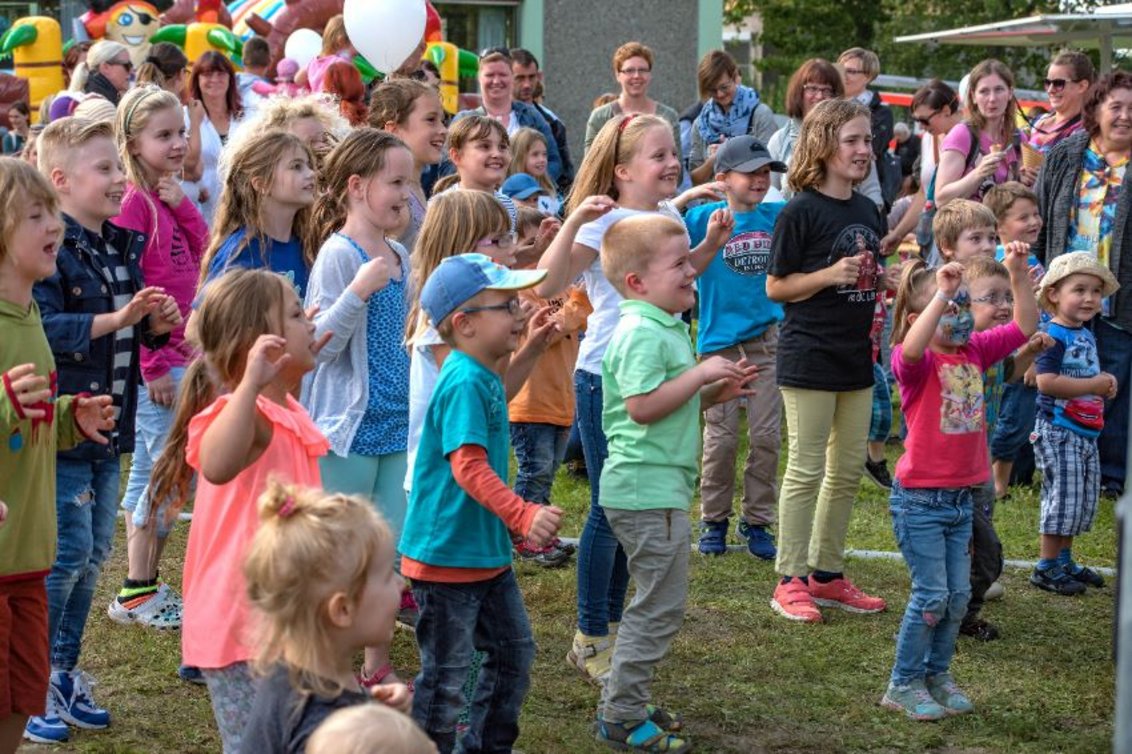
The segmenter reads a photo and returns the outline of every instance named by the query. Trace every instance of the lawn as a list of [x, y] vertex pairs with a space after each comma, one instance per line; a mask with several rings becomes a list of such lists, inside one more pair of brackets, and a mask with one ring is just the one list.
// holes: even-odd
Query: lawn
[[[894, 641], [909, 584], [902, 562], [853, 558], [848, 565], [855, 582], [889, 600], [889, 612], [863, 617], [827, 610], [825, 624], [810, 626], [786, 623], [767, 606], [775, 579], [772, 565], [735, 552], [713, 560], [694, 555], [687, 621], [654, 683], [655, 700], [683, 714], [697, 752], [1010, 752], [1099, 752], [1111, 749], [1114, 676], [1111, 655], [1113, 585], [1078, 598], [1058, 598], [1030, 587], [1024, 571], [1007, 570], [1005, 600], [990, 604], [983, 614], [1001, 628], [1004, 638], [988, 644], [962, 638], [952, 670], [976, 703], [976, 714], [935, 723], [914, 723], [877, 706], [893, 661]], [[115, 716], [111, 729], [101, 732], [78, 731], [60, 752], [214, 752], [219, 750], [206, 691], [178, 680], [179, 636], [115, 625], [104, 611], [125, 571], [124, 535], [120, 532], [113, 559], [102, 578], [86, 637], [82, 665], [99, 680], [95, 695]], [[529, 754], [581, 754], [609, 751], [592, 740], [590, 728], [599, 695], [563, 662], [574, 630], [575, 579], [572, 565], [551, 572], [520, 564], [518, 571], [539, 647], [518, 747]], [[1017, 489], [995, 514], [1007, 558], [1032, 560], [1036, 555], [1037, 497], [1034, 489]], [[861, 483], [848, 545], [859, 550], [895, 550], [884, 494], [868, 482]], [[1093, 532], [1077, 543], [1078, 559], [1091, 565], [1116, 566], [1113, 502], [1104, 500]], [[555, 501], [567, 510], [563, 535], [578, 535], [588, 506], [588, 486], [562, 472], [555, 487]], [[167, 580], [177, 587], [187, 530], [183, 525], [173, 534], [163, 566]], [[411, 634], [397, 632], [393, 659], [406, 675], [414, 672], [417, 662]], [[20, 753], [46, 751], [46, 747], [27, 745]]]

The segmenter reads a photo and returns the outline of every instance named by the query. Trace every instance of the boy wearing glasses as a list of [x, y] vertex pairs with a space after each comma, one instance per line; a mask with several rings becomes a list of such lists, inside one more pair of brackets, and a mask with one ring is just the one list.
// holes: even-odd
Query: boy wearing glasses
[[470, 726], [462, 736], [463, 751], [510, 751], [518, 735], [518, 720], [536, 648], [513, 569], [511, 531], [521, 533], [537, 546], [545, 545], [557, 532], [562, 510], [525, 501], [506, 486], [509, 456], [507, 405], [500, 367], [515, 350], [525, 324], [517, 292], [542, 282], [545, 270], [507, 270], [482, 254], [462, 254], [443, 260], [421, 290], [421, 307], [452, 351], [444, 361], [426, 413], [400, 547], [403, 575], [411, 579], [413, 592], [421, 612], [415, 629], [421, 660], [411, 715], [444, 754], [455, 748], [457, 719], [465, 702], [460, 692], [476, 649], [486, 653], [471, 703]]

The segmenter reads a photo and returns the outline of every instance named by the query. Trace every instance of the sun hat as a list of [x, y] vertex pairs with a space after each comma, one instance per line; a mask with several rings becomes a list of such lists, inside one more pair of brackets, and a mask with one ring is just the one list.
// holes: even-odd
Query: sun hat
[[1101, 264], [1093, 254], [1087, 251], [1078, 251], [1060, 255], [1053, 259], [1040, 282], [1038, 300], [1042, 307], [1048, 310], [1053, 308], [1047, 297], [1048, 291], [1060, 281], [1073, 274], [1087, 274], [1100, 279], [1103, 284], [1102, 296], [1107, 297], [1112, 295], [1121, 287], [1112, 272], [1105, 266]]
[[484, 290], [521, 290], [535, 286], [547, 276], [547, 270], [512, 270], [496, 263], [488, 256], [477, 253], [466, 253], [444, 259], [428, 278], [421, 290], [421, 306], [435, 327], [447, 317], [469, 300]]
[[534, 177], [526, 173], [517, 173], [507, 178], [502, 185], [501, 192], [512, 199], [525, 200], [535, 195], [547, 193]]

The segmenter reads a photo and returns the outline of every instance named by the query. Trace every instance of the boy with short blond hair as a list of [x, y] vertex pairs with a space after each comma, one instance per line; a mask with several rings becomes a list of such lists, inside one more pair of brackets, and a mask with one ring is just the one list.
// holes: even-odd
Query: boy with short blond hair
[[678, 316], [693, 306], [695, 270], [690, 261], [690, 245], [681, 223], [655, 215], [639, 215], [616, 222], [604, 236], [601, 260], [604, 275], [625, 299], [620, 304], [621, 317], [602, 362], [603, 428], [608, 439], [609, 455], [602, 470], [599, 502], [627, 558], [629, 573], [637, 591], [623, 615], [599, 714], [597, 739], [622, 749], [686, 752], [690, 746], [685, 736], [676, 734], [679, 717], [650, 706], [650, 687], [655, 665], [664, 657], [683, 620], [687, 592], [690, 527], [689, 513], [697, 472], [700, 406], [750, 394], [745, 386], [755, 376], [756, 368], [718, 356], [696, 364], [688, 328]]
[[932, 223], [933, 236], [944, 262], [955, 261], [962, 263], [977, 255], [993, 257], [995, 250], [995, 240], [996, 220], [994, 214], [982, 204], [966, 199], [956, 199], [947, 203], [937, 211]]

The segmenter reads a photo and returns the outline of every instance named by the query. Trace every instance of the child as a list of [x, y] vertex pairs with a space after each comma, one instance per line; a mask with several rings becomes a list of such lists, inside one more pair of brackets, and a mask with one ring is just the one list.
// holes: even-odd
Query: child
[[334, 712], [311, 736], [306, 750], [307, 754], [436, 754], [436, 747], [409, 717], [385, 705], [367, 704], [354, 706]]
[[[585, 329], [586, 319], [592, 308], [580, 286], [573, 286], [554, 299], [543, 299], [530, 289], [522, 291], [519, 298], [534, 311], [549, 308], [556, 328], [546, 352], [539, 358], [524, 385], [508, 404], [511, 442], [515, 451], [517, 466], [514, 492], [525, 500], [548, 505], [555, 475], [564, 458], [575, 411], [575, 401], [571, 376], [576, 362], [579, 344], [579, 333]], [[547, 220], [541, 213], [528, 207], [519, 207], [519, 250], [532, 250], [517, 262], [516, 268], [534, 268], [546, 247], [545, 235], [540, 232]], [[514, 537], [516, 554], [522, 559], [547, 567], [563, 565], [575, 551], [575, 547], [555, 541], [545, 548], [534, 548], [521, 537]]]
[[941, 207], [936, 213], [932, 223], [934, 237], [943, 262], [957, 262], [962, 264], [977, 256], [993, 258], [996, 250], [996, 220], [993, 212], [982, 204], [968, 199], [956, 199]]
[[558, 215], [562, 204], [555, 184], [548, 174], [548, 157], [546, 137], [536, 129], [522, 127], [511, 140], [511, 161], [508, 171], [508, 176], [524, 173], [535, 179], [544, 194], [538, 198], [538, 210], [549, 215]]
[[[140, 259], [142, 278], [150, 285], [160, 286], [174, 299], [183, 318], [189, 315], [209, 231], [198, 208], [182, 191], [177, 176], [182, 167], [187, 148], [181, 105], [174, 95], [152, 87], [130, 89], [118, 111], [116, 130], [118, 150], [128, 181], [120, 215], [113, 221], [122, 227], [145, 234], [146, 240]], [[108, 614], [115, 622], [167, 629], [180, 628], [182, 603], [179, 595], [159, 580], [158, 564], [172, 526], [158, 500], [158, 514], [154, 516], [149, 484], [153, 466], [164, 445], [173, 417], [175, 400], [192, 354], [183, 323], [171, 332], [165, 348], [153, 350], [144, 342], [141, 353], [141, 375], [145, 385], [138, 395], [135, 425], [136, 440], [122, 505], [126, 512], [128, 570], [120, 591], [108, 607]]]
[[1029, 579], [1036, 587], [1061, 595], [1082, 594], [1088, 586], [1103, 587], [1103, 576], [1074, 562], [1071, 549], [1074, 536], [1090, 531], [1100, 493], [1100, 472], [1097, 439], [1104, 425], [1104, 400], [1115, 397], [1118, 387], [1115, 376], [1100, 370], [1094, 334], [1084, 326], [1101, 310], [1102, 302], [1120, 287], [1112, 273], [1089, 252], [1073, 252], [1055, 257], [1041, 282], [1038, 297], [1042, 307], [1053, 315], [1047, 332], [1056, 343], [1037, 359], [1036, 369], [1039, 398], [1033, 441], [1037, 466], [1042, 475], [1040, 531], [1040, 559]]
[[146, 237], [107, 222], [119, 213], [126, 184], [110, 124], [71, 117], [55, 122], [40, 136], [40, 167], [57, 191], [66, 231], [54, 274], [36, 284], [34, 293], [58, 367], [58, 390], [64, 394], [92, 393], [111, 396], [116, 421], [123, 429], [113, 435], [109, 444], [85, 443], [60, 455], [56, 465], [59, 538], [55, 562], [47, 579], [52, 670], [49, 714], [29, 720], [28, 736], [36, 740], [56, 742], [69, 738], [68, 723], [89, 730], [108, 726], [110, 714], [93, 702], [87, 676], [76, 668], [96, 583], [112, 545], [118, 500], [120, 455], [134, 450], [134, 414], [138, 399], [139, 347], [143, 343], [149, 348], [164, 347], [170, 331], [182, 323], [176, 301], [158, 287], [143, 287], [139, 266]]
[[304, 374], [312, 370], [322, 343], [314, 338], [315, 327], [304, 312], [291, 282], [267, 270], [234, 270], [221, 276], [206, 289], [194, 317], [193, 333], [202, 354], [189, 367], [168, 442], [153, 472], [156, 499], [171, 499], [170, 516], [185, 502], [193, 471], [200, 472], [186, 552], [183, 581], [185, 610], [182, 631], [182, 662], [202, 670], [226, 754], [237, 753], [256, 691], [248, 665], [255, 653], [247, 638], [251, 625], [242, 569], [245, 553], [258, 525], [254, 502], [267, 487], [269, 478], [312, 487], [320, 486], [318, 459], [328, 450], [328, 443], [293, 396]]
[[777, 553], [769, 528], [775, 522], [776, 480], [781, 439], [780, 428], [781, 396], [774, 384], [779, 321], [783, 318], [782, 306], [766, 297], [766, 280], [774, 223], [784, 204], [763, 202], [770, 185], [771, 172], [786, 172], [786, 164], [772, 160], [764, 145], [752, 136], [738, 136], [727, 141], [715, 154], [715, 180], [726, 186], [726, 201], [701, 205], [689, 211], [686, 218], [691, 239], [696, 244], [705, 236], [710, 215], [718, 209], [729, 208], [735, 223], [732, 236], [699, 277], [699, 320], [696, 349], [703, 359], [716, 355], [735, 361], [743, 358], [758, 367], [758, 376], [749, 399], [717, 404], [705, 410], [701, 486], [701, 532], [698, 551], [710, 555], [724, 555], [735, 488], [735, 464], [738, 452], [741, 407], [746, 409], [749, 443], [743, 478], [742, 516], [737, 530], [753, 556], [772, 561]]
[[506, 488], [509, 451], [502, 364], [516, 347], [523, 323], [516, 291], [536, 284], [545, 274], [533, 271], [509, 271], [482, 254], [465, 254], [443, 260], [421, 290], [421, 308], [452, 350], [445, 360], [425, 416], [404, 531], [401, 538], [402, 572], [411, 579], [420, 614], [416, 629], [422, 668], [416, 680], [413, 717], [445, 754], [456, 746], [456, 722], [462, 703], [458, 690], [468, 672], [474, 648], [486, 653], [473, 699], [469, 727], [462, 737], [465, 750], [509, 750], [518, 734], [518, 715], [529, 684], [529, 672], [535, 649], [522, 599], [511, 565], [511, 531], [519, 532], [539, 547], [556, 534], [562, 510], [525, 501]]
[[533, 209], [539, 212], [543, 201], [547, 196], [546, 191], [533, 176], [521, 172], [512, 174], [502, 183], [501, 192], [513, 200], [518, 207]]
[[960, 263], [947, 263], [934, 274], [915, 261], [904, 271], [894, 312], [892, 364], [907, 425], [906, 452], [898, 462], [890, 502], [895, 536], [912, 577], [911, 592], [897, 639], [896, 660], [881, 705], [921, 721], [970, 712], [973, 706], [949, 673], [958, 631], [970, 593], [972, 517], [972, 488], [989, 480], [984, 415], [982, 373], [1026, 342], [1037, 329], [1037, 310], [1026, 273], [1026, 249], [1013, 247], [1006, 257], [1015, 301], [1013, 322], [974, 333], [969, 294], [962, 286], [964, 274]]
[[232, 267], [265, 268], [284, 275], [295, 287], [300, 300], [305, 294], [309, 272], [318, 246], [302, 243], [310, 232], [311, 207], [314, 203], [316, 182], [313, 153], [304, 141], [292, 134], [276, 130], [256, 134], [240, 142], [233, 153], [227, 154], [228, 170], [214, 221], [211, 240], [201, 265], [200, 289]]
[[448, 134], [448, 156], [455, 169], [459, 181], [448, 187], [483, 191], [493, 193], [506, 210], [510, 219], [510, 231], [516, 231], [517, 214], [514, 202], [499, 190], [506, 176], [510, 158], [509, 151], [509, 139], [506, 130], [498, 121], [486, 116], [470, 115], [454, 123]]
[[[602, 467], [607, 453], [601, 418], [602, 392], [601, 361], [617, 321], [620, 295], [603, 273], [600, 259], [604, 233], [617, 220], [640, 214], [663, 214], [679, 221], [679, 216], [666, 202], [675, 194], [681, 168], [670, 124], [661, 118], [647, 115], [629, 115], [611, 119], [603, 126], [579, 169], [567, 207], [567, 219], [538, 265], [549, 273], [535, 292], [546, 298], [560, 295], [580, 276], [593, 307], [579, 351], [574, 379], [579, 424], [590, 487], [590, 509], [580, 540], [578, 564], [578, 626], [566, 662], [595, 683], [608, 676], [614, 633], [620, 621], [628, 582], [625, 554], [610, 529], [598, 497]], [[704, 240], [693, 252], [693, 265], [702, 270], [726, 239], [730, 229], [724, 212], [714, 213]]]
[[105, 435], [114, 427], [111, 395], [84, 397], [59, 394], [55, 364], [33, 295], [34, 284], [56, 273], [55, 260], [63, 229], [55, 193], [46, 179], [31, 166], [14, 158], [0, 158], [0, 310], [0, 431], [6, 440], [0, 448], [0, 499], [7, 501], [0, 531], [0, 668], [0, 753], [14, 754], [30, 716], [59, 720], [50, 685], [48, 602], [44, 579], [56, 557], [56, 452], [75, 447], [83, 438], [107, 445]]
[[875, 204], [852, 188], [868, 176], [871, 163], [871, 129], [868, 109], [856, 101], [826, 100], [815, 106], [803, 123], [786, 181], [795, 195], [779, 215], [774, 234], [766, 288], [769, 299], [786, 303], [777, 356], [777, 379], [782, 394], [789, 436], [787, 465], [779, 497], [779, 537], [776, 569], [782, 577], [770, 602], [773, 609], [788, 620], [819, 623], [822, 619], [818, 605], [859, 613], [878, 613], [885, 609], [885, 600], [862, 592], [843, 575], [845, 543], [854, 498], [861, 475], [872, 408], [874, 372], [872, 332], [880, 279], [877, 262], [884, 225]]
[[656, 664], [666, 653], [683, 620], [687, 592], [690, 527], [688, 512], [695, 489], [700, 406], [737, 399], [752, 392], [743, 386], [753, 378], [758, 368], [717, 355], [696, 364], [687, 326], [676, 316], [695, 305], [693, 268], [685, 226], [672, 219], [642, 214], [619, 221], [604, 236], [602, 261], [603, 274], [625, 298], [619, 305], [621, 315], [603, 358], [603, 423], [610, 452], [602, 471], [600, 502], [612, 530], [627, 556], [627, 567], [637, 589], [623, 616], [598, 718], [597, 738], [619, 749], [681, 753], [692, 750], [685, 736], [668, 733], [680, 718], [649, 706], [651, 678]]
[[[312, 226], [319, 231], [312, 241], [322, 244], [312, 271], [305, 303], [318, 309], [316, 328], [331, 337], [305, 391], [304, 403], [316, 424], [329, 440], [331, 452], [320, 460], [320, 470], [329, 491], [358, 495], [372, 502], [398, 538], [404, 521], [410, 358], [402, 343], [408, 306], [409, 254], [391, 236], [400, 226], [413, 170], [412, 156], [399, 139], [374, 128], [357, 128], [329, 154], [324, 167], [325, 191], [318, 201]], [[376, 684], [393, 673], [386, 649], [368, 651], [362, 679]], [[406, 588], [404, 609], [415, 612], [410, 592]]]
[[240, 747], [244, 753], [261, 754], [303, 751], [314, 730], [336, 710], [368, 703], [373, 697], [408, 714], [412, 694], [402, 683], [374, 686], [367, 694], [354, 674], [354, 654], [362, 647], [388, 646], [392, 638], [402, 581], [394, 569], [395, 545], [390, 531], [369, 500], [271, 482], [259, 501], [260, 526], [251, 543], [243, 570], [249, 601], [263, 620], [258, 638], [257, 670], [263, 675]]

